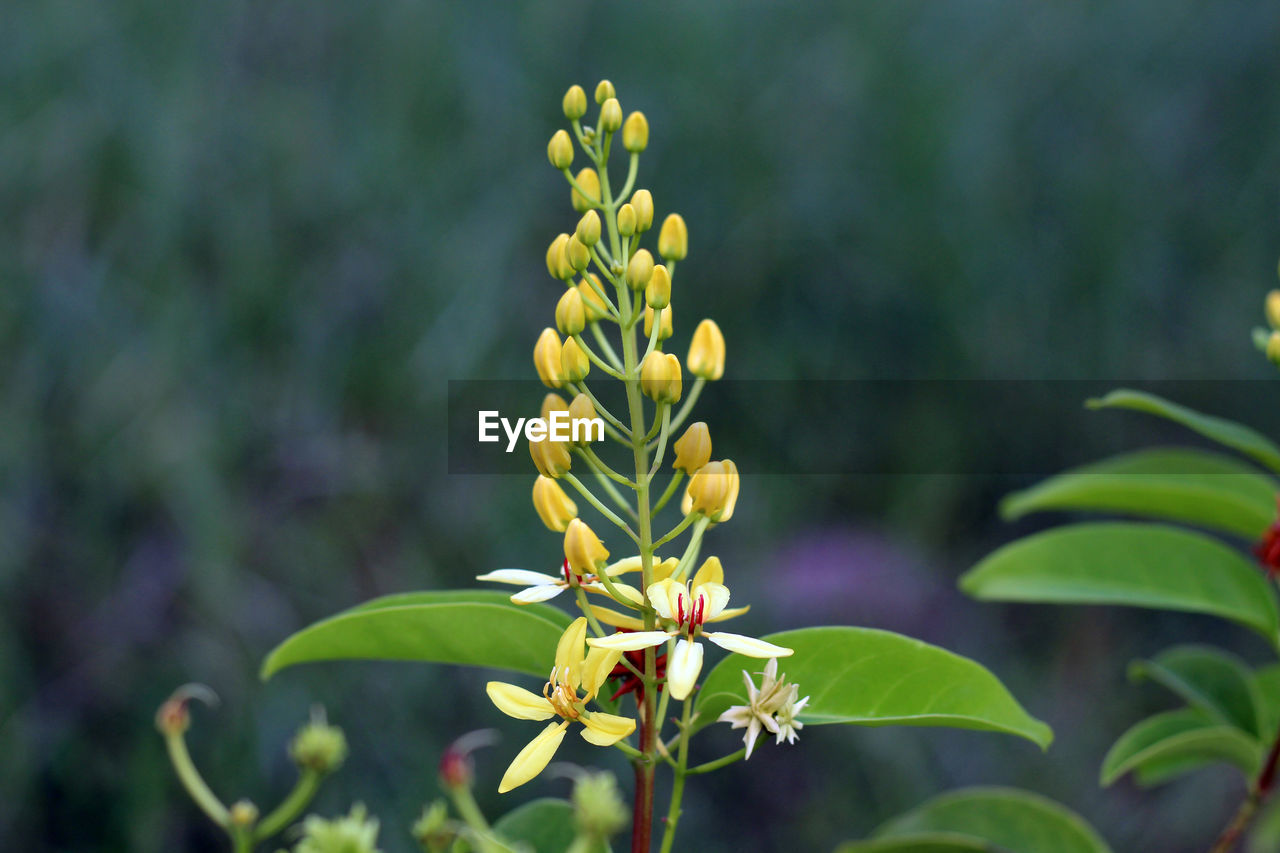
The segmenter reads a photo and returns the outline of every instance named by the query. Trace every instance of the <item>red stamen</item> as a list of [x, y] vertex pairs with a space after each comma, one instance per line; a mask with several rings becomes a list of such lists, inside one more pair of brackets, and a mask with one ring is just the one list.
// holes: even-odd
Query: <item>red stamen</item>
[[563, 563], [563, 571], [566, 583], [572, 586], [572, 581], [570, 575], [570, 571], [569, 562], [566, 556]]
[[683, 594], [679, 594], [677, 600], [677, 625], [683, 625], [684, 623], [685, 616], [683, 606], [684, 598]]
[[691, 628], [703, 624], [705, 617], [705, 608], [706, 600], [705, 596], [699, 595], [695, 606], [696, 610], [696, 615], [692, 616], [691, 621]]

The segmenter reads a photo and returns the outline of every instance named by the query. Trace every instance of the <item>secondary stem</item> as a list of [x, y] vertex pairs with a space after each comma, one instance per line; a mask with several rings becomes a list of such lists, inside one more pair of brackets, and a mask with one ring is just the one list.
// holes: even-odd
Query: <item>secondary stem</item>
[[688, 698], [683, 704], [677, 760], [665, 831], [662, 842], [661, 853], [670, 853], [681, 813], [680, 807], [687, 773], [690, 717], [693, 700]]
[[1226, 827], [1219, 836], [1211, 849], [1210, 853], [1229, 853], [1236, 845], [1253, 820], [1261, 804], [1274, 787], [1280, 756], [1280, 732], [1278, 732], [1259, 775], [1251, 786], [1248, 794]]

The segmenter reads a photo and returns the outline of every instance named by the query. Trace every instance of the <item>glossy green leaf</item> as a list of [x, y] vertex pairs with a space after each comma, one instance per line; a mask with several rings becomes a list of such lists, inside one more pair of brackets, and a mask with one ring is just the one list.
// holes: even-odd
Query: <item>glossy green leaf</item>
[[[810, 700], [800, 718], [808, 725], [847, 723], [868, 726], [900, 725], [941, 726], [1002, 732], [1027, 738], [1044, 748], [1053, 740], [1050, 727], [1030, 716], [993, 674], [975, 662], [935, 646], [888, 631], [850, 627], [818, 627], [772, 634], [764, 639], [794, 650], [794, 655], [779, 660], [779, 668]], [[746, 703], [742, 672], [759, 673], [765, 662], [733, 654], [722, 661], [705, 677], [698, 699], [699, 727], [710, 724], [729, 706]]]
[[835, 853], [1001, 853], [986, 842], [966, 835], [954, 833], [916, 833], [893, 838], [846, 842], [835, 849]]
[[1184, 645], [1165, 650], [1153, 659], [1134, 661], [1130, 667], [1130, 677], [1135, 680], [1149, 679], [1163, 685], [1212, 718], [1255, 736], [1262, 734], [1259, 722], [1261, 700], [1258, 695], [1252, 674], [1246, 665], [1233, 655], [1208, 646]]
[[[1108, 845], [1083, 819], [1060, 804], [1030, 792], [1006, 788], [970, 788], [944, 794], [887, 823], [873, 833], [872, 842], [883, 844], [920, 839], [941, 838], [942, 842], [958, 845], [969, 843], [976, 846], [942, 846], [917, 848], [940, 851], [983, 850], [1013, 853], [1111, 853]], [[848, 845], [839, 849], [845, 853], [879, 853], [915, 850], [908, 846], [869, 846]]]
[[564, 613], [544, 604], [512, 605], [507, 594], [493, 591], [469, 590], [401, 594], [371, 601], [312, 625], [292, 635], [273, 650], [262, 664], [261, 675], [265, 680], [283, 668], [301, 663], [350, 659], [420, 661], [499, 668], [542, 677], [549, 671], [558, 639], [570, 620]]
[[1183, 709], [1156, 715], [1140, 722], [1121, 735], [1104, 758], [1101, 775], [1101, 785], [1108, 786], [1126, 773], [1145, 769], [1144, 783], [1155, 784], [1204, 764], [1221, 761], [1237, 767], [1247, 774], [1255, 772], [1261, 760], [1263, 747], [1260, 741], [1234, 727], [1210, 719], [1198, 710]]
[[1160, 525], [1112, 522], [1071, 525], [1057, 528], [1010, 543], [991, 554], [959, 580], [962, 590], [980, 600], [1073, 604], [1111, 604], [1202, 613], [1226, 618], [1256, 630], [1275, 646], [1280, 619], [1274, 593], [1251, 559], [1219, 542], [1201, 534]]
[[[538, 853], [566, 853], [575, 839], [573, 809], [570, 803], [564, 800], [552, 798], [540, 798], [526, 803], [507, 813], [494, 824], [493, 828], [504, 840], [529, 845], [529, 849]], [[608, 846], [599, 846], [592, 853], [608, 853]]]
[[1237, 459], [1203, 451], [1180, 449], [1161, 449], [1118, 456], [1060, 474], [1030, 488], [1008, 496], [1001, 504], [1002, 515], [1010, 521], [1038, 511], [1089, 511], [1121, 513], [1183, 522], [1255, 539], [1263, 533], [1276, 516], [1277, 482]]
[[1275, 471], [1280, 471], [1280, 448], [1256, 430], [1229, 420], [1201, 413], [1145, 392], [1123, 389], [1118, 389], [1099, 399], [1088, 400], [1087, 405], [1091, 408], [1124, 408], [1148, 413], [1174, 421], [1209, 439], [1255, 459]]
[[1254, 689], [1259, 702], [1260, 732], [1265, 737], [1273, 736], [1280, 727], [1280, 664], [1273, 664], [1256, 670], [1253, 676]]

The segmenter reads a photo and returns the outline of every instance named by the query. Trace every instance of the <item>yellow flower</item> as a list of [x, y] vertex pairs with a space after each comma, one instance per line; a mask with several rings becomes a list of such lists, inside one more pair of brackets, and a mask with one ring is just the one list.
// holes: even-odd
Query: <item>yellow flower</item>
[[718, 380], [723, 376], [725, 365], [725, 341], [722, 333], [717, 324], [709, 319], [703, 319], [695, 329], [686, 363], [691, 374], [707, 380]]
[[535, 345], [533, 356], [535, 368], [542, 382], [550, 388], [561, 388], [565, 382], [561, 360], [562, 356], [562, 345], [559, 337], [554, 329], [545, 328], [540, 335]]
[[557, 646], [555, 664], [541, 696], [509, 683], [494, 681], [487, 683], [486, 692], [499, 710], [513, 718], [540, 721], [559, 717], [561, 721], [549, 723], [512, 761], [499, 785], [499, 793], [505, 793], [531, 780], [547, 766], [563, 739], [569, 724], [576, 720], [583, 724], [582, 737], [596, 746], [611, 746], [632, 733], [636, 727], [635, 719], [587, 710], [586, 706], [594, 697], [621, 657], [621, 652], [608, 649], [585, 649], [587, 619], [579, 616], [564, 632]]
[[684, 470], [688, 474], [692, 475], [709, 462], [712, 449], [712, 445], [708, 427], [705, 422], [695, 422], [688, 427], [682, 437], [674, 443], [675, 458], [672, 468]]
[[553, 479], [540, 474], [533, 487], [532, 498], [534, 506], [543, 523], [552, 531], [563, 532], [573, 518], [577, 517], [578, 511], [576, 505]]
[[565, 530], [564, 545], [564, 554], [572, 571], [580, 575], [591, 574], [596, 571], [596, 564], [608, 559], [609, 553], [599, 538], [584, 521], [576, 518], [569, 522]]
[[682, 217], [678, 214], [672, 213], [667, 216], [660, 230], [658, 242], [659, 254], [668, 261], [677, 261], [682, 260], [686, 257], [688, 249], [688, 234], [687, 227]]
[[688, 484], [682, 504], [682, 510], [686, 515], [693, 511], [702, 513], [713, 522], [726, 522], [732, 517], [739, 494], [740, 480], [736, 465], [730, 460], [711, 462], [698, 469]]

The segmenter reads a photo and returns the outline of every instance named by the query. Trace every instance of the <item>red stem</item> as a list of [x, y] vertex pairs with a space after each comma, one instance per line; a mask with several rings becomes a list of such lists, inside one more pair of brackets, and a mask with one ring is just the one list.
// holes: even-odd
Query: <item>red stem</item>
[[1278, 733], [1271, 747], [1266, 760], [1256, 780], [1251, 787], [1247, 797], [1240, 806], [1227, 826], [1218, 837], [1209, 853], [1226, 853], [1233, 850], [1251, 823], [1260, 805], [1274, 787], [1280, 758], [1280, 733]]
[[[644, 702], [638, 704], [640, 723], [639, 749], [645, 758], [634, 761], [635, 795], [633, 814], [632, 853], [650, 853], [653, 815], [654, 762], [656, 726], [655, 725], [656, 705], [653, 698], [654, 689], [646, 689], [644, 693]], [[651, 648], [646, 651], [646, 673], [653, 673], [655, 669], [655, 651]]]

